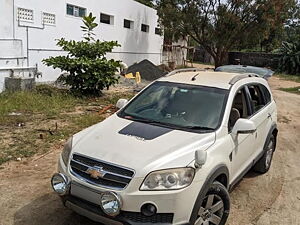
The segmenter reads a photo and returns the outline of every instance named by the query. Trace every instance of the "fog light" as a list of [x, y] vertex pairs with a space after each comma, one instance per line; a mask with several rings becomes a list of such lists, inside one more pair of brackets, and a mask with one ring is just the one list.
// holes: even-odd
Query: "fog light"
[[121, 206], [122, 208], [122, 203], [120, 198], [116, 193], [112, 192], [105, 192], [104, 194], [103, 192], [100, 198], [101, 203], [100, 205], [104, 213], [105, 213], [110, 216], [117, 216], [120, 212]]
[[152, 204], [148, 203], [146, 204], [144, 204], [141, 208], [141, 213], [146, 216], [152, 216], [156, 214], [157, 210], [156, 206]]
[[59, 173], [55, 173], [57, 174], [54, 174], [51, 180], [51, 184], [54, 191], [60, 195], [66, 195], [69, 191], [70, 187], [70, 183], [68, 178], [63, 174]]

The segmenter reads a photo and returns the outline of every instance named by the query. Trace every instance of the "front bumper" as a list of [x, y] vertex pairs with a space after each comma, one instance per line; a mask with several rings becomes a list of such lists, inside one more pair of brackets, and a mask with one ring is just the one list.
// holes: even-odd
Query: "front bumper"
[[148, 217], [136, 212], [129, 212], [123, 211], [117, 216], [113, 218], [108, 216], [101, 210], [100, 206], [74, 196], [70, 195], [62, 197], [64, 205], [79, 214], [89, 218], [95, 221], [111, 225], [123, 225], [121, 224], [128, 225], [155, 224], [168, 225], [172, 224], [173, 216], [175, 216], [171, 213], [159, 213], [153, 216]]
[[[63, 197], [63, 201], [66, 206], [76, 212], [95, 221], [104, 223], [105, 224], [124, 224], [141, 225], [158, 224], [165, 225], [169, 224], [178, 225], [188, 224], [195, 202], [201, 188], [202, 181], [194, 182], [188, 187], [182, 190], [164, 191], [139, 191], [139, 188], [144, 178], [134, 178], [126, 189], [119, 191], [114, 191], [121, 196], [123, 203], [120, 214], [116, 217], [109, 217], [101, 210], [100, 203], [100, 194], [106, 191], [112, 191], [100, 187], [89, 184], [72, 175], [69, 170], [65, 166], [61, 159], [60, 161], [58, 171], [71, 178], [71, 186], [70, 195]], [[146, 217], [141, 212], [141, 207], [146, 203], [150, 203], [156, 206], [157, 212], [154, 216]]]

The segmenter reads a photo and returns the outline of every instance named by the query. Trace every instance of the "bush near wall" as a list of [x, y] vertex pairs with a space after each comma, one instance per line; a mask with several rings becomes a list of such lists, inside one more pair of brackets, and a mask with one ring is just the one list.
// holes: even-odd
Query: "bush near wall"
[[68, 41], [63, 38], [57, 40], [57, 46], [67, 53], [66, 55], [51, 57], [43, 60], [43, 63], [48, 66], [68, 72], [68, 76], [61, 76], [59, 80], [70, 87], [70, 89], [73, 93], [81, 95], [93, 95], [97, 96], [102, 94], [102, 90], [111, 86], [117, 83], [119, 78], [115, 74], [120, 66], [120, 61], [116, 61], [112, 59], [107, 59], [106, 54], [113, 51], [114, 47], [121, 46], [115, 41], [102, 41], [94, 39], [95, 34], [93, 32], [98, 25], [94, 16], [91, 13], [87, 16], [83, 17], [83, 22], [84, 26], [80, 26], [84, 34], [82, 42], [73, 40]]

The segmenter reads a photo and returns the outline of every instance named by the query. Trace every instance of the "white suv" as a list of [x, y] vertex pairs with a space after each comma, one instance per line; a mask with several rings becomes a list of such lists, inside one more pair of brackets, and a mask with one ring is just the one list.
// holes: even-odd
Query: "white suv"
[[276, 145], [277, 129], [276, 125], [277, 117], [276, 105], [273, 99], [267, 81], [252, 74], [244, 74], [201, 71], [193, 69], [175, 71], [153, 82], [130, 101], [122, 99], [117, 104], [120, 110], [102, 122], [77, 133], [67, 142], [59, 160], [59, 172], [52, 177], [52, 187], [62, 198], [64, 205], [74, 211], [93, 220], [108, 224], [171, 224], [222, 225], [226, 223], [230, 208], [230, 200], [228, 192], [245, 174], [251, 168], [260, 173], [264, 173], [269, 170]]

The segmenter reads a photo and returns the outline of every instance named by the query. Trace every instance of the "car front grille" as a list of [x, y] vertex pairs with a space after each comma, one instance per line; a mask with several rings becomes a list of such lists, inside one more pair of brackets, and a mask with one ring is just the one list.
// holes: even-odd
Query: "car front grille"
[[139, 212], [130, 212], [122, 211], [120, 215], [120, 217], [124, 218], [124, 220], [135, 222], [135, 223], [140, 224], [146, 223], [147, 224], [151, 223], [160, 224], [172, 224], [173, 219], [174, 215], [173, 213], [158, 213], [154, 215], [150, 216], [146, 216]]
[[[134, 175], [134, 170], [123, 167], [99, 160], [94, 159], [89, 157], [78, 154], [73, 154], [70, 164], [71, 168], [71, 173], [80, 179], [82, 179], [89, 183], [99, 186], [111, 189], [116, 189], [120, 190], [125, 189], [130, 182]], [[92, 177], [89, 171], [94, 169], [99, 170], [102, 176]]]

